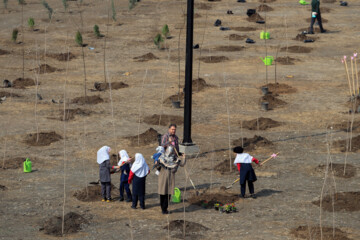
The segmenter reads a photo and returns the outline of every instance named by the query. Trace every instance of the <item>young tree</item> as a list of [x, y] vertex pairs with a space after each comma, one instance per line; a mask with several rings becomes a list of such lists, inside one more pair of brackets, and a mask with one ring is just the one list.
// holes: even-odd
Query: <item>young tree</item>
[[34, 28], [35, 22], [33, 18], [29, 18], [28, 21], [28, 25], [32, 31]]
[[16, 43], [18, 34], [18, 29], [14, 28], [16, 29], [13, 29], [12, 34], [12, 40], [15, 44]]
[[43, 0], [42, 3], [44, 7], [48, 10], [48, 15], [50, 20], [52, 18], [53, 10], [45, 0]]
[[8, 0], [3, 0], [4, 8], [7, 9]]
[[83, 47], [83, 42], [82, 35], [78, 30], [75, 37], [75, 39], [76, 43], [80, 46]]
[[162, 29], [162, 33], [165, 38], [168, 38], [169, 36], [169, 32], [170, 34], [169, 29], [169, 28], [167, 24], [165, 24]]
[[159, 49], [161, 48], [161, 44], [164, 40], [161, 34], [157, 34], [154, 39], [154, 43], [158, 48]]
[[94, 25], [94, 29], [93, 27], [94, 31], [94, 33], [96, 37], [102, 37], [102, 36], [99, 30], [99, 26], [98, 25]]
[[114, 4], [114, 0], [111, 0], [112, 15], [112, 16], [113, 21], [116, 21], [116, 12]]
[[64, 7], [64, 11], [66, 11], [68, 7], [68, 3], [66, 2], [69, 0], [62, 0], [63, 5]]

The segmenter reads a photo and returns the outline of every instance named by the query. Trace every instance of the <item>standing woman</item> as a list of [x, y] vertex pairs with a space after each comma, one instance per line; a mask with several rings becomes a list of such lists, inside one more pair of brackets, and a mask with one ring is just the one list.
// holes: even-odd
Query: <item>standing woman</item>
[[327, 31], [323, 28], [322, 24], [322, 20], [320, 10], [320, 0], [312, 0], [311, 4], [312, 10], [312, 14], [310, 28], [309, 34], [314, 34], [313, 26], [315, 22], [316, 18], [317, 19], [320, 29], [321, 33], [325, 33]]
[[140, 201], [140, 207], [145, 210], [145, 193], [146, 177], [150, 172], [150, 170], [142, 154], [136, 152], [135, 157], [135, 161], [132, 166], [130, 172], [128, 180], [129, 185], [133, 180], [132, 197], [132, 204], [131, 208], [136, 209], [138, 200]]
[[97, 153], [97, 162], [99, 165], [99, 173], [101, 185], [101, 189], [102, 201], [110, 202], [111, 200], [111, 182], [110, 169], [116, 169], [120, 167], [118, 166], [111, 166], [110, 163], [110, 158], [109, 154], [111, 150], [111, 148], [107, 146], [104, 146], [98, 150]]

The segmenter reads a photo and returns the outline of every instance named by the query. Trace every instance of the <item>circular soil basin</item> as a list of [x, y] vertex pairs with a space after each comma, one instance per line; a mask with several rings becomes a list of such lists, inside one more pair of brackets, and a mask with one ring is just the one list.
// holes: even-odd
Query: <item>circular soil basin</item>
[[152, 60], [155, 60], [160, 59], [153, 54], [154, 53], [149, 52], [149, 53], [136, 57], [132, 58], [137, 62], [144, 62]]
[[20, 95], [13, 93], [6, 92], [4, 91], [0, 91], [0, 98], [7, 97], [22, 97]]
[[281, 50], [281, 52], [285, 52], [287, 51], [291, 53], [310, 53], [313, 49], [309, 47], [297, 46], [292, 46], [288, 47], [283, 47], [279, 50]]
[[270, 94], [287, 94], [296, 93], [297, 91], [296, 89], [286, 84], [280, 83], [270, 83], [263, 86], [261, 87], [268, 87], [268, 90]]
[[142, 132], [139, 136], [137, 135], [124, 138], [129, 141], [131, 146], [143, 146], [155, 143], [158, 143], [158, 139], [159, 135], [161, 136], [155, 129], [151, 128], [149, 129], [143, 133]]
[[24, 78], [26, 79], [20, 78], [18, 78], [13, 81], [13, 87], [19, 89], [23, 89], [30, 86], [35, 86], [35, 81], [33, 79], [29, 78]]
[[248, 20], [246, 21], [253, 22], [262, 21], [265, 19], [259, 15], [261, 14], [255, 13], [246, 19]]
[[190, 204], [204, 207], [202, 203], [207, 202], [207, 204], [206, 208], [213, 208], [215, 203], [226, 204], [233, 203], [239, 200], [239, 196], [235, 194], [231, 194], [224, 191], [221, 192], [213, 193], [201, 193], [200, 195], [196, 196], [195, 194], [187, 200]]
[[265, 130], [269, 128], [272, 128], [277, 127], [282, 125], [282, 123], [276, 121], [271, 119], [272, 118], [266, 118], [260, 117], [260, 118], [247, 121], [243, 121], [243, 125], [242, 123], [243, 128], [245, 128], [251, 130]]
[[62, 139], [62, 136], [53, 131], [51, 132], [40, 132], [38, 135], [37, 133], [29, 134], [25, 137], [25, 143], [31, 146], [49, 146], [51, 143], [56, 142]]
[[58, 71], [58, 69], [47, 64], [43, 64], [41, 65], [37, 68], [30, 70], [31, 71], [35, 71], [39, 74], [50, 73], [54, 73], [52, 72]]
[[272, 147], [273, 145], [273, 143], [267, 139], [263, 137], [255, 135], [253, 138], [243, 138], [243, 140], [240, 138], [233, 141], [232, 144], [234, 146], [242, 146], [242, 142], [243, 142], [243, 146], [245, 151], [252, 151], [257, 149], [264, 148]]
[[243, 40], [249, 38], [247, 35], [230, 34], [228, 37], [229, 40], [237, 41], [238, 40]]
[[[64, 234], [69, 235], [67, 234], [72, 234], [76, 233], [81, 230], [82, 226], [89, 223], [87, 219], [80, 214], [74, 212], [70, 212], [64, 215]], [[62, 216], [54, 216], [44, 222], [43, 227], [38, 230], [42, 231], [46, 232], [44, 233], [46, 234], [54, 236], [62, 236]]]
[[257, 11], [260, 12], [267, 12], [275, 10], [271, 7], [265, 4], [261, 4], [261, 5], [257, 7]]
[[294, 58], [287, 56], [289, 57], [279, 57], [275, 59], [277, 60], [275, 60], [277, 64], [286, 65], [295, 65], [295, 61], [299, 61], [298, 59]]
[[[95, 81], [94, 86], [97, 91], [104, 91], [108, 89], [109, 89], [109, 83], [102, 83], [96, 82]], [[123, 88], [127, 88], [129, 85], [122, 82], [112, 82], [111, 85], [111, 89], [113, 90], [117, 90]]]
[[330, 227], [324, 227], [323, 225], [321, 229], [319, 226], [299, 226], [299, 227], [292, 229], [291, 232], [296, 238], [305, 239], [321, 239], [321, 234], [323, 240], [351, 240], [347, 237], [347, 233], [340, 230], [341, 229]]
[[27, 159], [23, 157], [16, 157], [14, 158], [8, 158], [4, 161], [1, 161], [0, 164], [0, 168], [5, 169], [3, 170], [10, 169], [15, 169], [22, 168], [23, 166], [23, 162]]
[[49, 57], [55, 59], [59, 61], [66, 61], [70, 60], [69, 61], [75, 58], [75, 55], [73, 53], [69, 52], [70, 53], [61, 53], [55, 54], [57, 53], [50, 53], [46, 55]]
[[[88, 186], [83, 189], [77, 191], [72, 195], [78, 200], [84, 202], [90, 202], [101, 201], [102, 199], [101, 192], [101, 188], [100, 184], [98, 185], [96, 185]], [[118, 196], [119, 191], [118, 190], [113, 184], [111, 187], [111, 195], [114, 196]]]
[[268, 104], [269, 110], [271, 110], [277, 107], [279, 107], [283, 106], [287, 104], [285, 101], [281, 100], [270, 94], [263, 96], [259, 99], [259, 100], [260, 105], [262, 102], [266, 102], [270, 103]]
[[212, 8], [209, 4], [201, 3], [195, 3], [195, 9], [206, 10], [210, 10]]
[[[340, 148], [341, 153], [342, 152], [346, 152], [348, 150], [350, 152], [357, 152], [360, 148], [360, 135], [357, 136], [352, 138], [351, 143], [351, 150], [350, 148], [349, 139], [341, 140], [334, 142], [334, 147]], [[349, 150], [348, 148], [349, 145]]]
[[184, 224], [184, 220], [173, 220], [169, 222], [169, 225], [166, 225], [162, 228], [165, 229], [169, 229], [170, 231], [183, 232], [185, 226], [186, 233], [188, 234], [192, 234], [201, 233], [209, 230], [210, 229], [206, 227], [201, 224], [195, 222], [187, 221], [186, 220]]
[[224, 56], [203, 56], [198, 59], [201, 61], [207, 63], [216, 63], [223, 62], [228, 60], [230, 59]]
[[[322, 204], [322, 209], [329, 212], [336, 211], [346, 211], [350, 212], [359, 211], [360, 209], [360, 192], [339, 192], [341, 193], [336, 193], [332, 195], [327, 195], [323, 197]], [[316, 200], [318, 201], [313, 201], [312, 203], [318, 206], [320, 206], [320, 200]], [[334, 210], [333, 207], [333, 202], [334, 204]]]
[[102, 103], [104, 100], [99, 96], [93, 95], [95, 96], [87, 96], [86, 99], [83, 95], [83, 97], [77, 97], [73, 99], [72, 99], [71, 103], [80, 104], [89, 104], [94, 105], [100, 103]]
[[[333, 173], [335, 177], [344, 178], [351, 178], [355, 176], [356, 176], [357, 170], [354, 166], [350, 164], [346, 164], [345, 173], [344, 170], [345, 164], [334, 163], [330, 164], [329, 165], [328, 170], [330, 175], [331, 174]], [[319, 165], [315, 168], [315, 172], [323, 174], [325, 174], [326, 169], [326, 165]]]
[[183, 123], [183, 118], [182, 116], [168, 115], [165, 114], [161, 115], [155, 114], [151, 116], [149, 116], [144, 118], [143, 121], [144, 122], [150, 125], [158, 125], [167, 126], [173, 123], [177, 125], [182, 125]]
[[85, 109], [77, 108], [75, 109], [65, 109], [65, 115], [64, 117], [64, 112], [63, 110], [59, 110], [59, 117], [55, 119], [57, 119], [61, 121], [67, 121], [74, 120], [76, 115], [83, 116], [89, 116], [93, 113], [90, 111]]
[[3, 55], [10, 54], [10, 52], [5, 50], [0, 49], [0, 55]]

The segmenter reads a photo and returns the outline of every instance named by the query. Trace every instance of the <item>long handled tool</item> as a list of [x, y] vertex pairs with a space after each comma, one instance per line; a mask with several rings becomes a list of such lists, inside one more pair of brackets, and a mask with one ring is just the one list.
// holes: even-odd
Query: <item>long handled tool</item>
[[277, 157], [279, 153], [279, 152], [275, 154], [273, 154], [268, 158], [262, 162], [260, 163], [260, 167], [261, 166], [267, 162], [268, 161], [272, 159]]
[[230, 185], [225, 188], [228, 189], [232, 187], [233, 185], [234, 184], [239, 181], [240, 181], [240, 178], [237, 179]]

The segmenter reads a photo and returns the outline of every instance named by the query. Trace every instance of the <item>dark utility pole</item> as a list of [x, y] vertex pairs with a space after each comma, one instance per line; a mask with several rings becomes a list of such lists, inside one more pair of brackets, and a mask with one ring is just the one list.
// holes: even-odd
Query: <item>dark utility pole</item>
[[184, 126], [183, 141], [183, 145], [192, 145], [191, 133], [191, 129], [192, 95], [192, 78], [193, 56], [193, 30], [194, 0], [187, 0], [187, 16], [186, 47], [186, 55], [185, 78], [185, 88], [184, 93], [185, 91], [184, 102]]

